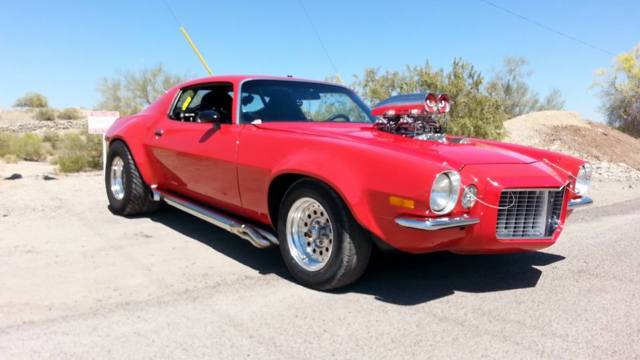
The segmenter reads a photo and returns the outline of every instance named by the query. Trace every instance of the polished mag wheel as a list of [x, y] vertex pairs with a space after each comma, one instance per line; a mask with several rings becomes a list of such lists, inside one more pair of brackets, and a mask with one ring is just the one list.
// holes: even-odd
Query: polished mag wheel
[[114, 198], [118, 200], [123, 200], [125, 193], [125, 182], [124, 165], [124, 161], [119, 156], [115, 156], [112, 161], [110, 171], [110, 186], [111, 192]]
[[109, 208], [113, 213], [121, 215], [135, 215], [154, 211], [158, 208], [160, 203], [153, 200], [151, 189], [145, 183], [128, 148], [122, 141], [116, 140], [109, 146], [109, 150], [107, 156], [105, 176], [105, 186], [109, 203]]
[[366, 268], [370, 256], [372, 243], [368, 234], [354, 219], [341, 197], [330, 187], [313, 179], [303, 178], [292, 184], [286, 192], [279, 208], [277, 227], [281, 254], [287, 268], [296, 280], [308, 287], [323, 290], [335, 289], [352, 283], [360, 277]]
[[304, 269], [308, 271], [316, 271], [325, 267], [331, 257], [334, 239], [334, 234], [331, 222], [326, 211], [318, 201], [308, 197], [304, 197], [297, 200], [292, 206], [287, 216], [286, 233], [290, 253], [294, 260]]

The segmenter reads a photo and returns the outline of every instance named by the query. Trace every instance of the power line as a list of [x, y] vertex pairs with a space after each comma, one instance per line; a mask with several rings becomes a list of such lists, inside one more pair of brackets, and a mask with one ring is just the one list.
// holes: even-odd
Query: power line
[[547, 31], [568, 39], [608, 55], [615, 56], [612, 52], [587, 42], [576, 37], [555, 29], [549, 26], [544, 24], [525, 16], [515, 12], [507, 8], [501, 6], [491, 1], [487, 0], [477, 0], [485, 4], [495, 8], [529, 23], [534, 25]]
[[321, 37], [306, 8], [304, 5], [302, 0], [297, 0], [304, 13], [311, 27], [314, 32], [317, 39], [324, 53], [335, 73], [339, 81], [341, 82], [340, 75], [338, 69], [329, 53], [329, 52], [321, 38]]
[[180, 28], [182, 25], [177, 16], [170, 5], [167, 1], [168, 0], [162, 0], [162, 1], [167, 9], [174, 19], [176, 23]]

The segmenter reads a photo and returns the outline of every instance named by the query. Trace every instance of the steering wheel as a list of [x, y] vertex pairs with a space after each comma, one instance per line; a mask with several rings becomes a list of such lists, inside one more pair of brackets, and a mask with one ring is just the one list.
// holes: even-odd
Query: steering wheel
[[350, 122], [351, 122], [351, 120], [349, 116], [345, 114], [341, 113], [334, 115], [327, 119], [326, 121], [333, 122], [334, 122], [341, 118], [345, 120], [343, 121]]

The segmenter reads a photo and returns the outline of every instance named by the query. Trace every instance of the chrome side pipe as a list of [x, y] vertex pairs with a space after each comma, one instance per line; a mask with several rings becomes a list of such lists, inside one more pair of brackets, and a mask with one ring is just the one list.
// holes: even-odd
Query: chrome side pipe
[[254, 246], [258, 248], [265, 248], [274, 245], [278, 245], [277, 237], [271, 232], [253, 225], [244, 223], [230, 216], [196, 204], [189, 201], [170, 194], [162, 193], [154, 189], [153, 194], [154, 199], [164, 200], [167, 204], [208, 222], [220, 228], [236, 235], [248, 241]]

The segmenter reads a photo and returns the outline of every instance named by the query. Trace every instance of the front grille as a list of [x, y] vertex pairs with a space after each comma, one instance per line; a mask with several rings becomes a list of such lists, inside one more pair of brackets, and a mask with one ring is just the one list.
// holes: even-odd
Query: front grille
[[506, 190], [502, 192], [499, 205], [496, 229], [497, 238], [510, 239], [535, 238], [547, 238], [552, 236], [558, 225], [562, 209], [564, 189], [525, 189], [521, 190]]

